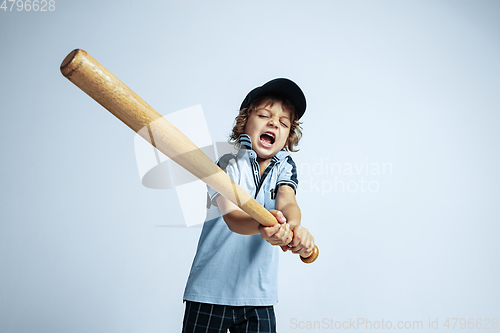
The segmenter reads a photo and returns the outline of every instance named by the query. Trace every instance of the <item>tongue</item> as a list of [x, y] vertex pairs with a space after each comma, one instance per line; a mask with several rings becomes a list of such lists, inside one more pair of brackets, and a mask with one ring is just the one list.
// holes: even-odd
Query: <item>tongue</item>
[[264, 142], [269, 145], [273, 144], [272, 143], [272, 140], [270, 136], [266, 135], [261, 135], [260, 140]]

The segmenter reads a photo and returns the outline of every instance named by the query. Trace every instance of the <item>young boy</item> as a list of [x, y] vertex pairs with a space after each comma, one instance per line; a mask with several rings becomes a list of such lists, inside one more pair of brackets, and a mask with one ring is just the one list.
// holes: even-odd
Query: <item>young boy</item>
[[182, 332], [234, 332], [276, 332], [276, 326], [273, 306], [277, 301], [277, 283], [278, 253], [274, 245], [298, 254], [307, 254], [313, 251], [314, 239], [307, 229], [300, 226], [301, 214], [295, 198], [298, 182], [295, 164], [290, 155], [300, 140], [301, 134], [299, 119], [304, 114], [306, 106], [305, 96], [299, 87], [290, 80], [282, 78], [272, 80], [250, 92], [242, 103], [230, 140], [240, 148], [237, 155], [226, 154], [216, 162], [237, 183], [275, 216], [278, 223], [272, 227], [264, 227], [228, 200], [209, 187], [209, 198], [206, 222], [204, 224], [184, 294], [186, 306]]

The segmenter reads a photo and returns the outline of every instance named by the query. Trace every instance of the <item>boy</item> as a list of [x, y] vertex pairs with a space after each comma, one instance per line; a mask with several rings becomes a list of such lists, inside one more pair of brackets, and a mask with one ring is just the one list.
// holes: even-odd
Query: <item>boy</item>
[[288, 151], [294, 151], [301, 137], [299, 119], [304, 114], [306, 106], [305, 97], [300, 88], [291, 80], [280, 78], [268, 82], [262, 86], [254, 89], [247, 95], [241, 106], [230, 139], [240, 148], [236, 156], [229, 154], [222, 156], [217, 163], [234, 180], [275, 216], [278, 223], [272, 227], [264, 227], [228, 200], [210, 188], [207, 214], [184, 294], [186, 305], [183, 327], [183, 332], [234, 332], [276, 332], [276, 326], [273, 306], [277, 301], [277, 281], [278, 253], [272, 245], [281, 246], [282, 250], [300, 254], [310, 253], [314, 247], [314, 239], [307, 229], [300, 226], [301, 214], [294, 195], [298, 185], [295, 165]]

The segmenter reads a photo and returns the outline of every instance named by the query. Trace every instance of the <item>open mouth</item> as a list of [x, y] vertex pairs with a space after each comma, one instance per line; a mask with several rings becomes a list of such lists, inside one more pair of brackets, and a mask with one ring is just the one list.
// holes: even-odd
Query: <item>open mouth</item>
[[260, 140], [264, 145], [269, 147], [273, 145], [275, 141], [275, 136], [273, 133], [265, 132], [267, 133], [263, 133], [260, 137]]

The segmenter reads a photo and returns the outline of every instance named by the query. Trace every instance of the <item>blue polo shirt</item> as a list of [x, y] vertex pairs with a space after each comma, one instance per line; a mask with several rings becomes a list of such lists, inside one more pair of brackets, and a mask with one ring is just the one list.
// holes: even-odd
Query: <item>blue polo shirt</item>
[[[184, 293], [184, 300], [206, 303], [236, 306], [263, 306], [274, 305], [277, 301], [277, 281], [279, 248], [271, 245], [259, 235], [241, 235], [231, 231], [223, 219], [215, 199], [221, 195], [208, 186], [207, 216], [199, 240], [196, 254], [193, 262]], [[240, 136], [241, 148], [236, 155], [226, 154], [216, 162], [230, 177], [267, 209], [275, 209], [277, 188], [282, 185], [288, 185], [296, 190], [298, 185], [296, 167], [288, 151], [281, 150], [274, 156], [261, 177], [259, 166], [256, 160], [257, 155], [252, 149], [250, 138], [246, 135]]]

